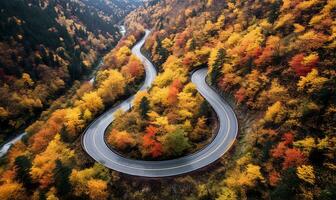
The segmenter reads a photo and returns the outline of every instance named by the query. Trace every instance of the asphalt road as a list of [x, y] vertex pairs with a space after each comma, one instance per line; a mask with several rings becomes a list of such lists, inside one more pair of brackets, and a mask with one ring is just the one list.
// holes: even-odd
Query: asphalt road
[[[87, 129], [82, 136], [82, 144], [83, 148], [93, 159], [109, 168], [126, 174], [147, 177], [162, 177], [173, 176], [190, 172], [199, 169], [208, 165], [219, 159], [232, 145], [237, 135], [238, 129], [238, 124], [236, 116], [231, 107], [213, 90], [209, 87], [205, 81], [207, 73], [207, 69], [203, 68], [198, 70], [193, 73], [191, 78], [193, 83], [197, 86], [197, 89], [210, 104], [218, 115], [220, 125], [218, 133], [212, 142], [202, 150], [190, 155], [176, 159], [161, 161], [144, 161], [125, 158], [117, 154], [110, 150], [104, 141], [104, 131], [114, 119], [114, 112], [119, 109], [129, 110], [132, 105], [133, 96], [123, 102], [117, 106], [109, 110], [96, 119]], [[144, 64], [146, 72], [146, 78], [144, 84], [140, 90], [144, 90], [150, 86], [156, 76], [156, 70], [152, 63], [141, 54], [140, 49], [150, 32], [146, 31], [145, 37], [133, 47], [132, 51]]]

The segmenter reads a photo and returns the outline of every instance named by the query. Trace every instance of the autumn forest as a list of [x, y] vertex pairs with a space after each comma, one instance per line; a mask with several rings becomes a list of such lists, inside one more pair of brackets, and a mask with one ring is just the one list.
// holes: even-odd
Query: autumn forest
[[0, 199], [7, 200], [115, 199], [146, 200], [216, 200], [267, 199], [276, 200], [303, 199], [332, 200], [336, 199], [336, 31], [336, 2], [331, 0], [139, 0], [1, 0], [0, 7]]

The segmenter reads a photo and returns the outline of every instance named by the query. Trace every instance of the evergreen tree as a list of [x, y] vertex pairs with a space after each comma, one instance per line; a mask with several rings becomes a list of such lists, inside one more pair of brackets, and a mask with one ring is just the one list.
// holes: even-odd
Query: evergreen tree
[[217, 53], [217, 56], [214, 63], [212, 67], [212, 70], [210, 74], [211, 83], [213, 84], [217, 84], [218, 83], [218, 79], [222, 76], [221, 70], [222, 66], [225, 62], [227, 60], [226, 57], [226, 53], [224, 49], [220, 48]]
[[71, 173], [71, 168], [63, 165], [63, 163], [59, 160], [56, 161], [56, 166], [53, 172], [54, 179], [55, 181], [55, 185], [59, 196], [66, 196], [71, 190], [72, 189], [71, 184], [69, 180], [69, 177]]
[[147, 119], [148, 115], [147, 117], [147, 114], [150, 108], [149, 105], [149, 101], [147, 97], [143, 97], [141, 100], [140, 105], [140, 115], [145, 119]]
[[33, 185], [32, 179], [30, 173], [29, 173], [32, 166], [32, 164], [30, 160], [25, 156], [20, 156], [16, 158], [14, 162], [16, 169], [16, 178], [19, 182], [23, 183], [24, 186], [29, 189], [33, 188], [34, 184]]

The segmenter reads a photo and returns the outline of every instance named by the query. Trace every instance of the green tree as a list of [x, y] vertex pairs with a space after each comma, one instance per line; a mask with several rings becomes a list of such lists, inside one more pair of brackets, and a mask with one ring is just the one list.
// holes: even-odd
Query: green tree
[[149, 106], [149, 102], [148, 98], [144, 96], [141, 100], [140, 105], [140, 115], [145, 119], [147, 119], [148, 115], [147, 117], [147, 114], [150, 108]]
[[33, 188], [34, 184], [33, 184], [31, 176], [29, 172], [30, 172], [30, 168], [32, 167], [32, 163], [31, 163], [30, 159], [25, 156], [20, 156], [16, 158], [14, 164], [15, 164], [16, 174], [16, 179], [21, 182], [22, 182], [25, 187], [28, 188]]
[[165, 151], [169, 154], [173, 156], [180, 156], [185, 150], [189, 149], [191, 145], [190, 144], [188, 139], [183, 129], [179, 129], [179, 128], [174, 131], [168, 134], [165, 139], [164, 144]]
[[295, 168], [290, 168], [286, 171], [285, 171], [281, 179], [281, 181], [277, 186], [274, 191], [272, 191], [271, 195], [271, 199], [274, 200], [291, 199], [295, 199], [295, 194], [297, 194], [300, 185], [300, 181], [297, 176]]
[[218, 79], [220, 78], [222, 74], [221, 69], [223, 65], [226, 60], [226, 53], [224, 49], [223, 48], [219, 48], [221, 49], [218, 49], [215, 59], [213, 62], [211, 67], [210, 78], [212, 84], [216, 84], [218, 83]]
[[54, 179], [55, 181], [55, 185], [59, 196], [65, 196], [70, 192], [72, 187], [71, 186], [69, 179], [69, 177], [71, 173], [71, 168], [63, 165], [63, 164], [60, 160], [56, 160], [56, 166], [53, 172]]

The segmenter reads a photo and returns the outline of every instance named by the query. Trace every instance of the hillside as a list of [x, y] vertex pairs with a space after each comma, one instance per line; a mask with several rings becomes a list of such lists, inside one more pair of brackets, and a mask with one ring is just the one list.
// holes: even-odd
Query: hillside
[[[222, 158], [222, 162], [213, 172], [209, 172], [210, 180], [204, 175], [205, 181], [193, 176], [189, 182], [194, 188], [192, 198], [201, 199], [335, 199], [335, 129], [335, 104], [336, 100], [335, 85], [335, 50], [336, 46], [335, 17], [336, 3], [330, 0], [262, 1], [227, 1], [211, 0], [188, 1], [164, 0], [162, 1], [148, 1], [145, 6], [131, 13], [125, 21], [129, 28], [143, 24], [154, 31], [148, 40], [145, 48], [155, 63], [162, 68], [163, 74], [168, 74], [168, 67], [174, 64], [180, 67], [164, 77], [178, 77], [181, 69], [190, 71], [198, 67], [205, 66], [209, 67], [208, 82], [217, 88], [227, 100], [231, 100], [240, 120], [241, 131], [232, 153]], [[156, 117], [166, 117], [166, 111]], [[182, 192], [176, 192], [176, 196], [184, 196]]]
[[0, 99], [0, 140], [9, 137], [22, 128], [27, 126], [41, 111], [49, 106], [51, 102], [85, 74], [89, 73], [96, 64], [99, 58], [116, 44], [120, 37], [119, 29], [116, 25], [126, 14], [140, 4], [136, 1], [94, 1], [78, 0], [74, 1], [54, 0], [3, 0], [0, 4], [0, 91], [2, 95]]
[[[17, 142], [0, 161], [0, 199], [9, 200], [48, 199], [85, 199], [98, 200], [116, 199], [139, 200], [227, 200], [254, 199], [289, 200], [303, 199], [336, 200], [335, 152], [336, 148], [336, 72], [336, 4], [334, 0], [267, 0], [263, 1], [243, 0], [144, 0], [144, 5], [129, 13], [124, 21], [128, 33], [110, 50], [119, 38], [115, 24], [126, 11], [111, 12], [108, 8], [123, 5], [127, 1], [72, 1], [65, 4], [55, 0], [56, 10], [48, 7], [53, 1], [14, 3], [5, 1], [8, 8], [21, 5], [25, 12], [14, 12], [16, 17], [6, 17], [0, 24], [15, 23], [8, 30], [15, 30], [3, 39], [6, 48], [2, 48], [0, 55], [1, 66], [5, 66], [1, 73], [1, 81], [5, 83], [0, 92], [6, 99], [0, 102], [0, 119], [11, 119], [0, 123], [17, 124], [29, 112], [41, 110], [45, 102], [50, 102], [50, 106], [26, 129], [27, 135]], [[234, 143], [228, 144], [228, 151], [218, 160], [200, 169], [191, 164], [207, 160], [202, 158], [193, 158], [193, 152], [200, 151], [209, 144], [213, 147], [212, 138], [223, 123], [219, 122], [220, 115], [210, 108], [207, 99], [203, 97], [190, 77], [198, 68], [207, 68], [208, 74], [206, 81], [218, 95], [232, 107], [238, 119], [239, 131]], [[152, 172], [155, 177], [166, 163], [179, 163], [184, 157], [189, 174], [182, 174], [173, 168], [179, 176], [154, 178], [139, 177], [121, 173], [107, 163], [142, 172]], [[136, 93], [148, 74], [145, 61], [132, 54], [132, 46], [138, 44], [146, 29], [152, 30], [141, 50], [156, 66], [158, 72], [151, 86], [143, 91]], [[94, 82], [78, 81], [104, 52], [109, 52], [102, 58], [104, 65], [98, 70]], [[37, 28], [44, 23], [33, 24], [45, 11], [52, 16], [43, 18], [54, 27], [49, 31], [50, 25], [39, 28], [41, 38], [32, 35], [28, 25], [28, 18], [35, 17], [30, 24]], [[93, 157], [82, 142], [89, 129], [92, 135], [85, 144], [92, 145]], [[26, 37], [31, 41], [43, 41], [47, 44], [33, 43], [40, 48], [23, 43]], [[113, 121], [108, 130], [102, 130], [100, 123]], [[25, 24], [22, 19], [27, 10], [33, 9], [35, 14], [30, 13]], [[26, 58], [30, 68], [17, 64]], [[57, 45], [47, 38], [63, 38]], [[166, 160], [146, 162], [150, 167], [144, 169], [143, 160]], [[128, 110], [114, 110], [115, 106], [124, 107]], [[131, 108], [129, 96], [135, 94]], [[2, 9], [0, 13], [8, 13], [11, 9]], [[89, 10], [85, 15], [79, 14], [85, 10]], [[118, 151], [110, 152], [108, 146]], [[230, 126], [228, 118], [224, 126]], [[8, 115], [15, 111], [17, 115]]]

